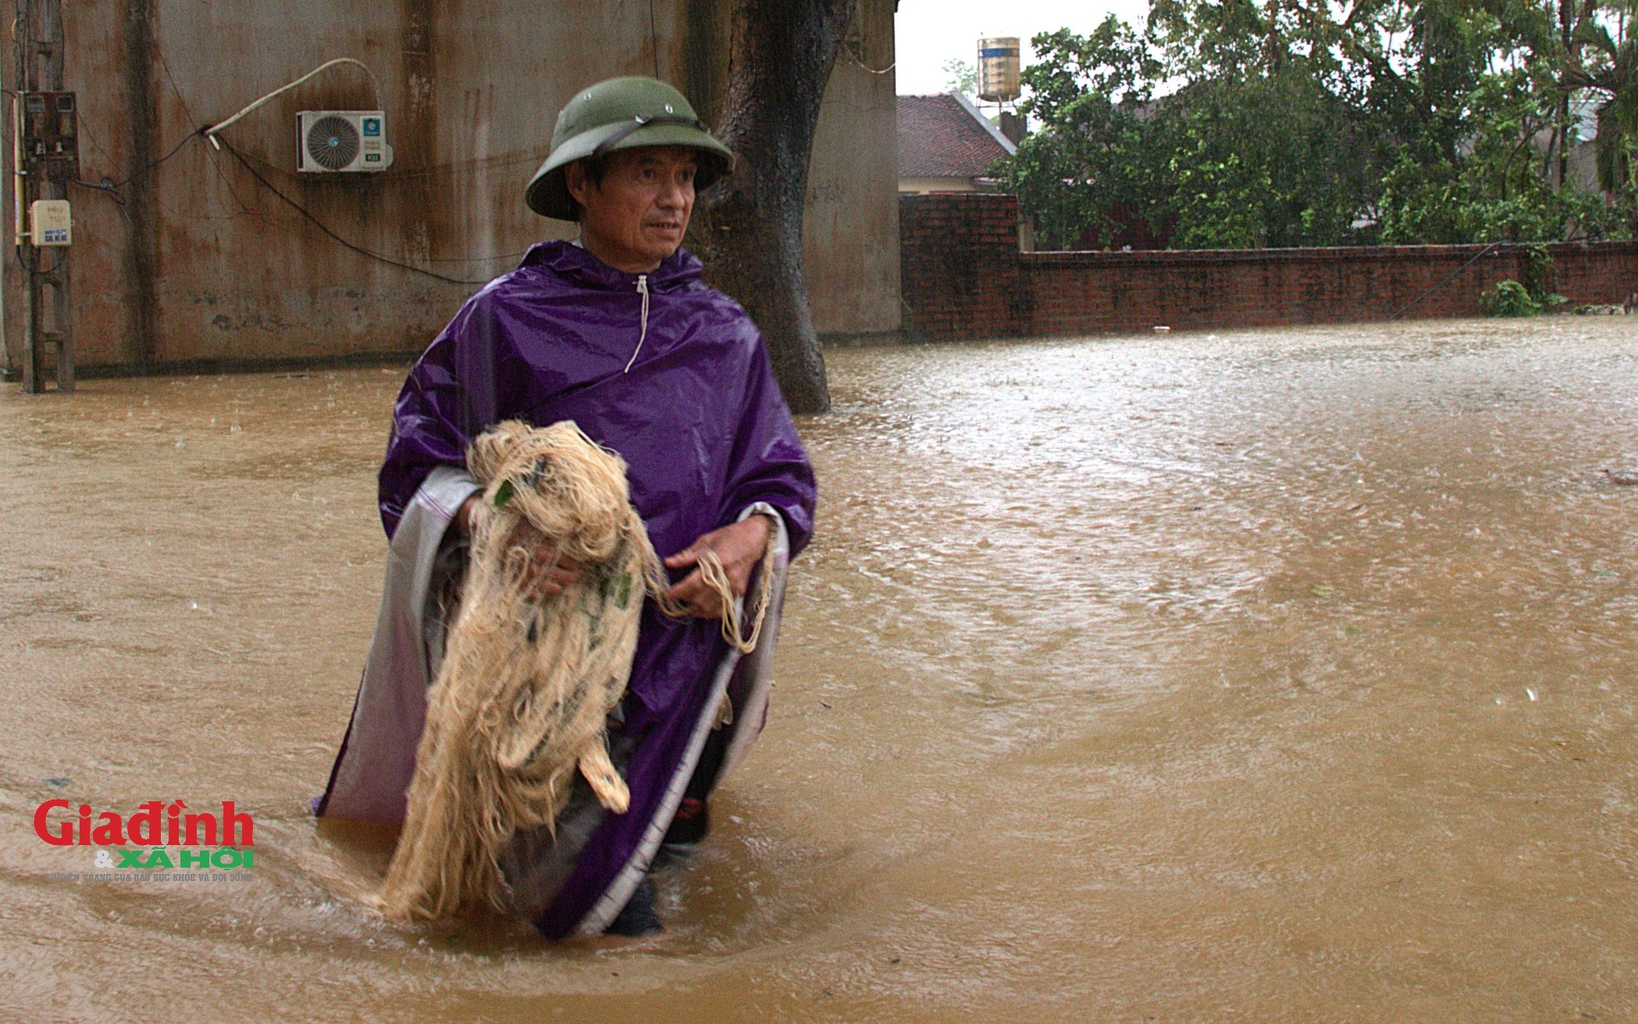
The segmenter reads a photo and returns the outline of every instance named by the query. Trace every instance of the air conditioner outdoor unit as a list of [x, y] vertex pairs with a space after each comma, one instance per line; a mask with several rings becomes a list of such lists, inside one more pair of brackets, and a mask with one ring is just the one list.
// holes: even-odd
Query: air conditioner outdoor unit
[[298, 112], [299, 171], [316, 173], [380, 171], [392, 166], [393, 150], [386, 140], [386, 119], [383, 111], [358, 111], [310, 110]]

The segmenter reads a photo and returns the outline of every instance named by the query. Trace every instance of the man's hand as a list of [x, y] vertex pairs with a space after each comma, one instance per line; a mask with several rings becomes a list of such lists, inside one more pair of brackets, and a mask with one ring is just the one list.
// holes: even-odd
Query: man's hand
[[[757, 514], [745, 520], [704, 534], [686, 549], [665, 559], [666, 568], [678, 569], [697, 564], [702, 554], [707, 551], [714, 552], [722, 564], [734, 596], [741, 597], [745, 594], [752, 573], [763, 555], [773, 526], [765, 514]], [[688, 607], [693, 616], [700, 618], [720, 618], [724, 611], [717, 591], [706, 585], [697, 568], [668, 590], [668, 596]]]
[[[540, 602], [557, 597], [565, 588], [581, 580], [581, 565], [573, 559], [556, 555], [555, 546], [546, 538], [525, 524], [522, 543], [530, 551], [530, 561], [523, 578], [524, 586], [529, 589], [534, 600]], [[467, 498], [455, 515], [454, 525], [461, 533], [470, 535], [471, 517], [482, 497], [480, 491]]]

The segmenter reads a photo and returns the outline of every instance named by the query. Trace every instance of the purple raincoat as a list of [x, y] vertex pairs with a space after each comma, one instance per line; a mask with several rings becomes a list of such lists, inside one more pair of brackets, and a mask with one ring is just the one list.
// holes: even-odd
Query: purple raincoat
[[[812, 470], [773, 377], [760, 333], [737, 303], [700, 283], [700, 261], [681, 249], [646, 276], [616, 271], [573, 243], [534, 245], [516, 270], [497, 278], [472, 297], [413, 367], [396, 403], [392, 433], [379, 480], [380, 512], [390, 538], [436, 467], [463, 467], [468, 443], [488, 426], [512, 418], [543, 426], [567, 419], [627, 461], [630, 494], [658, 555], [666, 558], [760, 503], [779, 511], [793, 557], [811, 534], [816, 491]], [[636, 740], [625, 770], [633, 799], [627, 814], [606, 816], [582, 852], [565, 886], [537, 923], [550, 938], [571, 933], [627, 862], [659, 810], [727, 652], [714, 620], [675, 621], [658, 615], [650, 604], [644, 611], [624, 708], [626, 735]], [[345, 741], [329, 788], [334, 792], [348, 748]]]

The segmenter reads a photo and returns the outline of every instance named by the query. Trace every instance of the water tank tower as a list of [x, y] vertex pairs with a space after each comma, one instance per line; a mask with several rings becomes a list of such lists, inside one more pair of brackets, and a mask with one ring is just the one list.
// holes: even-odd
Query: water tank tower
[[1020, 97], [1020, 42], [1018, 37], [981, 38], [978, 43], [977, 90], [979, 98], [988, 102], [1011, 103]]

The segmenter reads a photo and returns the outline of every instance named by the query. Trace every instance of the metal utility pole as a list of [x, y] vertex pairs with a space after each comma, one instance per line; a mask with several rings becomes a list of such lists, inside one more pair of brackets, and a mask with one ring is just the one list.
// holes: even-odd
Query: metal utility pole
[[19, 0], [17, 24], [17, 95], [12, 109], [15, 165], [15, 243], [24, 274], [25, 320], [22, 360], [22, 383], [25, 394], [43, 391], [41, 375], [48, 346], [55, 346], [57, 391], [70, 393], [74, 388], [68, 247], [71, 240], [71, 218], [66, 196], [67, 183], [79, 179], [76, 94], [63, 91], [64, 51], [60, 0]]

